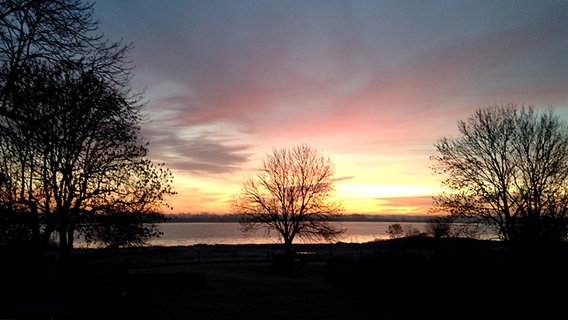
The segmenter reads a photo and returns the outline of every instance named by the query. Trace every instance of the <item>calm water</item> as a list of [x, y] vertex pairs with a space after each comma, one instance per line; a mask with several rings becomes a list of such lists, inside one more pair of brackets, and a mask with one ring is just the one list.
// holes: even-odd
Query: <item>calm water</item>
[[[261, 231], [251, 234], [243, 234], [240, 229], [238, 223], [181, 223], [164, 223], [160, 225], [160, 230], [165, 234], [160, 238], [151, 240], [148, 245], [165, 246], [173, 246], [203, 244], [261, 244], [278, 243], [280, 242], [277, 234], [273, 232], [269, 234]], [[337, 241], [356, 243], [362, 243], [380, 239], [388, 239], [386, 232], [388, 226], [395, 223], [393, 222], [342, 222], [342, 227], [346, 229], [346, 233]], [[396, 222], [404, 225], [411, 225], [420, 231], [424, 231], [426, 223], [420, 222]], [[309, 243], [301, 239], [296, 239], [296, 243]]]

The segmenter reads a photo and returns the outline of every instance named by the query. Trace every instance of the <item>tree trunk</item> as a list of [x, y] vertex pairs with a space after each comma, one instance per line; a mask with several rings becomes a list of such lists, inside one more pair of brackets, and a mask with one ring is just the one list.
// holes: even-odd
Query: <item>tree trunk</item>
[[42, 245], [40, 230], [40, 224], [39, 215], [36, 211], [31, 214], [30, 221], [30, 226], [32, 234], [31, 237], [32, 244], [34, 248], [34, 250], [41, 251]]
[[284, 241], [284, 253], [286, 257], [291, 259], [293, 258], [292, 241], [294, 239], [290, 238], [285, 238]]
[[41, 243], [42, 247], [43, 247], [47, 246], [54, 231], [56, 231], [56, 227], [53, 222], [52, 218], [48, 217], [42, 234], [41, 237]]
[[59, 216], [57, 230], [59, 234], [59, 243], [58, 247], [59, 251], [59, 256], [62, 261], [65, 261], [68, 257], [71, 251], [73, 246], [74, 228], [74, 224], [71, 220], [71, 218], [68, 211], [63, 210], [59, 209], [58, 216]]
[[293, 238], [288, 237], [284, 237], [284, 251], [283, 262], [282, 260], [283, 265], [281, 266], [283, 271], [287, 272], [291, 272], [295, 269], [294, 262], [294, 254], [293, 250], [292, 245]]
[[69, 255], [70, 251], [69, 245], [67, 239], [67, 229], [65, 224], [63, 224], [58, 227], [59, 239], [58, 249], [59, 253], [59, 258], [61, 262], [66, 262]]
[[68, 249], [70, 252], [73, 248], [74, 244], [74, 229], [75, 229], [74, 225], [70, 225], [67, 230], [67, 243]]

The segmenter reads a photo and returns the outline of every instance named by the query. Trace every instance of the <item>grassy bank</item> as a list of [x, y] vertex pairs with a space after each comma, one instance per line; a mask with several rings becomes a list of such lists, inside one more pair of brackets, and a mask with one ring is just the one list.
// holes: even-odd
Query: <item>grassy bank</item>
[[564, 307], [563, 289], [568, 284], [564, 275], [567, 265], [568, 251], [565, 244], [507, 249], [503, 243], [468, 239], [443, 239], [417, 238], [381, 241], [362, 244], [349, 243], [300, 245], [295, 250], [305, 253], [292, 270], [284, 272], [274, 266], [274, 254], [281, 248], [277, 245], [203, 245], [183, 247], [151, 247], [109, 250], [97, 249], [76, 250], [67, 264], [59, 265], [54, 251], [39, 258], [27, 259], [22, 255], [5, 253], [2, 273], [5, 280], [0, 307], [0, 318], [44, 319], [50, 316], [61, 319], [137, 318], [136, 319], [412, 319], [420, 318], [455, 319], [525, 318], [529, 315], [539, 319], [565, 319], [568, 315]]

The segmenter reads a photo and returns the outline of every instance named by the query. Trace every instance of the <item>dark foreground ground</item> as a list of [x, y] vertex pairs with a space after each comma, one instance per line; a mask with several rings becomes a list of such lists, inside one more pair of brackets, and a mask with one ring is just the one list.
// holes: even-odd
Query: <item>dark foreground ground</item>
[[296, 249], [301, 252], [292, 269], [283, 269], [277, 253], [278, 246], [264, 245], [157, 247], [111, 250], [76, 250], [67, 264], [59, 264], [54, 253], [48, 253], [39, 258], [28, 258], [16, 252], [4, 252], [2, 263], [2, 281], [0, 300], [0, 319], [249, 319], [544, 319], [568, 319], [568, 244], [545, 245], [528, 248], [505, 248], [502, 243], [467, 239], [417, 239], [392, 240], [363, 244], [300, 245]]

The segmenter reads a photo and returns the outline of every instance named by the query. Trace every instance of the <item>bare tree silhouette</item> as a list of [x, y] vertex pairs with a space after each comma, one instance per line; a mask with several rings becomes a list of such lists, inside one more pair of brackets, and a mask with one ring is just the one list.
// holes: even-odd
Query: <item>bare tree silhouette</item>
[[[65, 256], [72, 248], [76, 232], [81, 232], [90, 240], [101, 239], [102, 224], [120, 221], [130, 221], [141, 224], [140, 233], [132, 238], [133, 243], [158, 234], [149, 219], [109, 219], [101, 217], [116, 214], [145, 215], [157, 218], [160, 209], [168, 206], [165, 197], [173, 193], [171, 172], [161, 164], [155, 164], [147, 158], [148, 145], [138, 131], [143, 123], [141, 95], [132, 92], [129, 85], [131, 76], [125, 57], [128, 48], [106, 42], [101, 36], [88, 34], [96, 29], [96, 23], [91, 20], [91, 6], [78, 1], [31, 1], [5, 1], [0, 12], [0, 53], [3, 63], [0, 67], [0, 169], [3, 177], [0, 186], [0, 209], [8, 216], [29, 216], [26, 222], [32, 242], [42, 246], [56, 233], [61, 254]], [[129, 243], [127, 239], [120, 239], [122, 246]]]
[[124, 57], [130, 47], [122, 44], [109, 42], [101, 33], [97, 33], [98, 23], [93, 18], [93, 4], [82, 0], [1, 0], [0, 8], [0, 115], [11, 118], [19, 117], [18, 108], [9, 101], [9, 97], [14, 90], [19, 90], [18, 83], [21, 73], [31, 65], [38, 64], [55, 66], [63, 64], [78, 63], [89, 66], [98, 76], [121, 86], [128, 82], [131, 77], [129, 63]]
[[431, 157], [436, 163], [433, 168], [436, 173], [447, 176], [442, 185], [448, 190], [435, 198], [435, 210], [447, 212], [457, 216], [478, 217], [483, 222], [496, 228], [502, 239], [509, 241], [523, 240], [528, 241], [555, 240], [565, 239], [567, 235], [568, 191], [568, 127], [553, 113], [552, 109], [539, 113], [532, 107], [518, 107], [514, 105], [496, 105], [480, 109], [466, 119], [458, 122], [460, 136], [456, 138], [443, 137], [435, 145], [439, 155]]
[[241, 225], [244, 231], [248, 231], [263, 228], [276, 231], [282, 238], [286, 257], [292, 256], [292, 244], [296, 237], [320, 238], [326, 240], [333, 240], [342, 234], [343, 230], [333, 223], [342, 211], [341, 205], [332, 200], [334, 181], [335, 168], [330, 158], [320, 154], [310, 146], [305, 144], [288, 149], [273, 150], [265, 159], [258, 173], [244, 182], [240, 193], [234, 198], [233, 211], [241, 215]]

